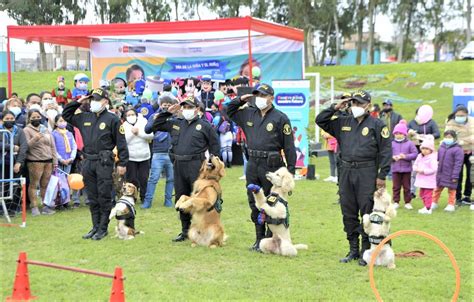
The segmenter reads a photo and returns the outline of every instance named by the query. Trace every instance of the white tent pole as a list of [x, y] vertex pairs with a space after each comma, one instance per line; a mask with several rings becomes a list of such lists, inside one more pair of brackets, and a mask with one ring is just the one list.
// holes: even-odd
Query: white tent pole
[[[319, 114], [320, 110], [320, 73], [305, 73], [305, 77], [315, 77], [315, 119], [318, 114]], [[319, 127], [315, 125], [315, 142], [319, 144], [320, 138], [320, 129]]]
[[335, 102], [334, 101], [334, 78], [335, 77], [331, 76], [331, 103]]

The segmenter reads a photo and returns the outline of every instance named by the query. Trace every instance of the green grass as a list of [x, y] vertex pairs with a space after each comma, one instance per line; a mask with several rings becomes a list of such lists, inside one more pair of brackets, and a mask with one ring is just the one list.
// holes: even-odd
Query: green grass
[[[180, 230], [176, 211], [162, 207], [163, 181], [159, 184], [153, 208], [147, 212], [138, 208], [137, 227], [146, 233], [126, 242], [108, 238], [100, 242], [86, 241], [80, 238], [90, 227], [90, 216], [87, 208], [58, 213], [54, 216], [28, 217], [26, 229], [0, 228], [0, 296], [2, 300], [11, 293], [18, 252], [26, 250], [30, 259], [45, 261], [112, 273], [116, 265], [122, 266], [126, 277], [125, 286], [126, 296], [129, 301], [184, 300], [263, 300], [293, 301], [298, 300], [345, 301], [352, 300], [365, 301], [376, 300], [370, 288], [367, 268], [359, 267], [356, 263], [340, 264], [337, 260], [346, 254], [348, 248], [339, 207], [335, 205], [337, 186], [319, 181], [299, 180], [290, 201], [292, 238], [295, 243], [309, 244], [309, 251], [300, 251], [298, 257], [292, 259], [249, 252], [248, 248], [254, 241], [253, 225], [250, 221], [244, 182], [237, 180], [242, 171], [240, 167], [233, 167], [223, 180], [224, 200], [223, 223], [229, 238], [226, 247], [213, 250], [201, 247], [191, 248], [189, 243], [174, 244], [170, 241]], [[391, 271], [384, 268], [375, 268], [377, 285], [384, 300], [401, 301], [445, 301], [450, 299], [454, 289], [454, 272], [448, 258], [437, 245], [423, 238], [408, 236], [393, 240], [393, 247], [396, 253], [420, 249], [427, 253], [427, 257], [416, 259], [397, 259], [397, 268]], [[473, 288], [473, 213], [465, 206], [452, 213], [446, 213], [441, 210], [447, 203], [447, 194], [443, 193], [439, 210], [427, 217], [401, 208], [392, 224], [392, 232], [407, 229], [421, 230], [437, 236], [453, 251], [461, 270], [460, 301], [470, 301], [474, 295]], [[39, 267], [30, 267], [31, 291], [42, 301], [105, 301], [110, 294], [111, 280]], [[417, 72], [416, 81], [448, 81], [463, 82], [472, 81], [473, 62], [455, 62], [354, 67], [314, 68], [322, 73], [325, 86], [330, 75], [342, 79], [352, 74], [394, 73], [402, 71]], [[451, 90], [435, 88], [424, 90], [417, 88], [407, 88], [401, 83], [384, 84], [379, 89], [394, 91], [407, 98], [438, 99], [432, 105], [435, 110], [435, 120], [441, 125], [451, 109]], [[15, 73], [13, 88], [23, 96], [32, 91], [40, 91], [44, 88], [53, 89], [57, 74], [63, 74], [69, 84], [76, 72], [56, 72], [52, 73]], [[411, 120], [418, 103], [402, 104], [395, 103], [396, 109]], [[312, 159], [322, 179], [328, 176], [328, 158]], [[0, 86], [5, 86], [6, 76], [0, 73]], [[423, 207], [419, 198], [413, 202], [416, 209]], [[336, 80], [336, 87], [343, 86]]]

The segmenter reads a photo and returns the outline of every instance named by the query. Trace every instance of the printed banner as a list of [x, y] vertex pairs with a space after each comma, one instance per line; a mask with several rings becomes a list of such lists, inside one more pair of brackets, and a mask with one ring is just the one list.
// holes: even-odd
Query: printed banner
[[309, 125], [309, 112], [310, 90], [310, 80], [275, 80], [271, 82], [275, 92], [275, 97], [274, 104], [276, 108], [288, 115], [293, 129], [293, 133], [297, 156], [296, 167], [300, 168], [308, 166], [309, 160], [309, 155], [308, 151], [309, 147], [308, 142], [307, 129]]
[[474, 116], [474, 83], [457, 83], [453, 85], [453, 112], [456, 107], [456, 106], [461, 105], [465, 106], [468, 110], [470, 116]]
[[[111, 80], [116, 77], [120, 77], [130, 82], [140, 77], [145, 78], [151, 75], [157, 75], [165, 79], [195, 77], [209, 74], [213, 80], [223, 80], [242, 75], [249, 77], [251, 73], [248, 60], [248, 42], [247, 37], [217, 40], [171, 41], [160, 41], [148, 40], [144, 41], [126, 40], [120, 40], [93, 42], [91, 46], [92, 70], [92, 84], [95, 88], [101, 79]], [[301, 79], [303, 74], [303, 42], [270, 36], [257, 36], [252, 38], [252, 44], [253, 66], [259, 66], [261, 70], [260, 81], [269, 83], [274, 79]]]

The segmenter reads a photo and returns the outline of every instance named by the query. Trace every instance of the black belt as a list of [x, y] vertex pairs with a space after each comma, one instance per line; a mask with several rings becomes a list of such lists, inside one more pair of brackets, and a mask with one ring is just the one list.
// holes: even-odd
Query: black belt
[[375, 161], [370, 161], [352, 162], [346, 161], [341, 159], [341, 165], [345, 167], [356, 168], [361, 168], [377, 166]]
[[85, 159], [93, 161], [99, 160], [100, 158], [101, 157], [97, 154], [91, 154], [83, 153], [83, 154], [85, 157]]
[[205, 155], [204, 153], [191, 155], [177, 155], [173, 153], [170, 153], [170, 158], [171, 160], [184, 161], [199, 160], [203, 160], [205, 159]]
[[262, 158], [266, 158], [272, 153], [279, 153], [275, 151], [266, 151], [256, 150], [248, 149], [248, 155], [251, 157]]

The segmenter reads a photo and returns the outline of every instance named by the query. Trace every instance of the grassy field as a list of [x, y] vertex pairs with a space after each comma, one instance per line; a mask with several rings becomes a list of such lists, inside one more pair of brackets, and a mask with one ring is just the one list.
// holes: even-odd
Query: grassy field
[[[28, 217], [26, 229], [0, 228], [0, 296], [2, 300], [11, 293], [18, 251], [26, 251], [30, 259], [45, 261], [112, 273], [115, 266], [122, 266], [126, 277], [125, 286], [128, 301], [185, 300], [277, 300], [366, 301], [375, 300], [369, 284], [368, 269], [355, 263], [341, 264], [337, 260], [346, 254], [347, 248], [339, 206], [335, 205], [337, 186], [320, 181], [299, 180], [290, 201], [292, 238], [295, 243], [309, 244], [309, 251], [300, 251], [298, 257], [291, 259], [249, 252], [248, 248], [254, 241], [253, 225], [250, 221], [244, 182], [237, 179], [242, 173], [241, 167], [233, 167], [223, 180], [224, 200], [223, 223], [229, 238], [226, 247], [213, 250], [201, 247], [191, 248], [189, 243], [171, 243], [171, 239], [179, 232], [179, 220], [175, 211], [162, 206], [163, 184], [160, 180], [153, 208], [147, 211], [139, 209], [136, 226], [146, 234], [126, 242], [108, 238], [99, 242], [81, 240], [81, 235], [89, 230], [90, 216], [87, 207], [59, 213], [53, 216]], [[448, 301], [453, 293], [455, 275], [448, 258], [437, 245], [421, 237], [402, 237], [393, 241], [393, 247], [396, 253], [420, 249], [426, 252], [427, 257], [415, 259], [397, 259], [397, 269], [391, 271], [381, 268], [375, 269], [375, 276], [382, 298], [393, 301]], [[421, 216], [415, 210], [410, 211], [401, 208], [392, 224], [392, 232], [408, 229], [422, 230], [438, 237], [453, 251], [461, 270], [460, 301], [471, 301], [474, 295], [473, 284], [474, 254], [473, 212], [464, 206], [452, 214], [441, 211], [448, 201], [443, 193], [440, 208], [430, 216]], [[40, 301], [105, 301], [110, 293], [111, 282], [107, 279], [38, 267], [30, 267], [30, 281], [33, 294], [38, 296]], [[318, 68], [327, 84], [327, 76], [334, 75], [338, 80], [335, 87], [343, 87], [339, 80], [354, 74], [390, 73], [404, 71], [416, 72], [416, 81], [450, 81], [461, 82], [472, 81], [472, 63], [456, 63], [387, 65], [363, 67]], [[403, 83], [384, 83], [379, 89], [392, 90], [407, 98], [434, 100], [435, 118], [440, 126], [451, 109], [451, 89], [434, 88], [425, 91], [419, 88], [405, 88]], [[23, 95], [31, 91], [41, 91], [43, 87], [53, 87], [57, 73], [16, 73], [14, 77], [14, 90]], [[311, 159], [322, 179], [328, 176], [328, 158]], [[396, 108], [410, 119], [419, 103], [395, 103]], [[415, 209], [423, 207], [418, 197], [414, 202]], [[73, 73], [63, 73], [67, 79], [72, 80]], [[5, 77], [2, 73], [0, 86], [4, 86]]]

